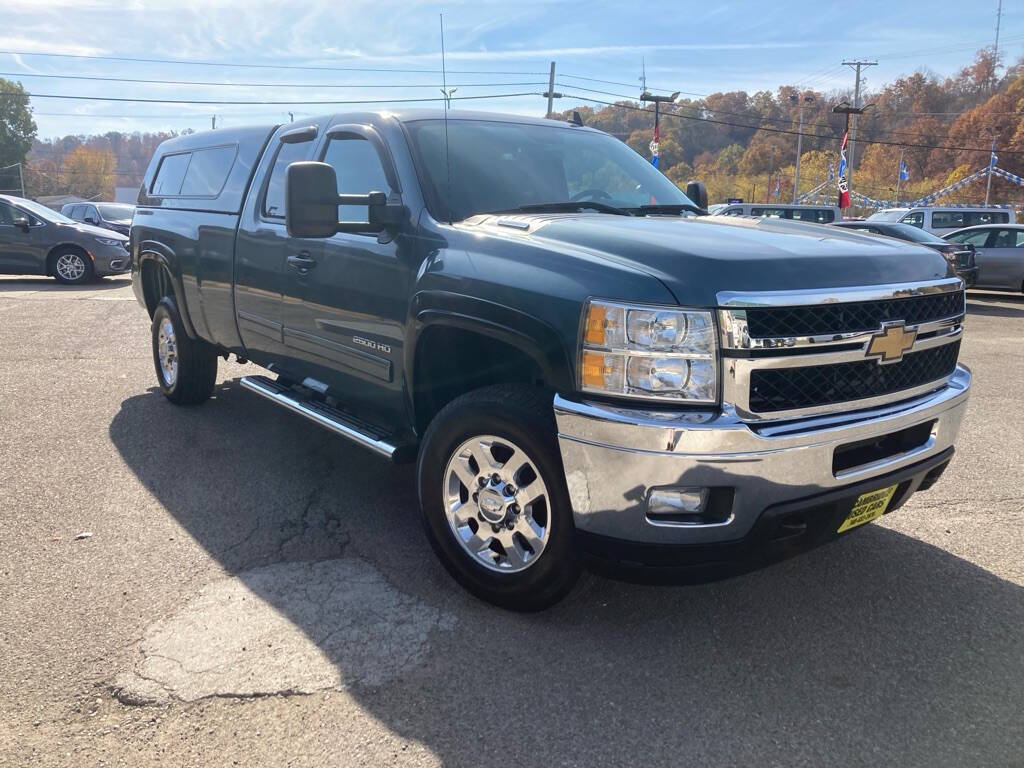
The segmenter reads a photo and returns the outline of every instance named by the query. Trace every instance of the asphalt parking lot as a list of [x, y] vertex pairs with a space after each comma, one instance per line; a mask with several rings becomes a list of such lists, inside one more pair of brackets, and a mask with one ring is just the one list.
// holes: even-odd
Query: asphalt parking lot
[[1024, 766], [1024, 362], [1024, 296], [972, 293], [963, 359], [975, 372], [974, 392], [954, 463], [938, 485], [882, 521], [810, 554], [740, 578], [697, 587], [644, 587], [593, 578], [573, 599], [541, 615], [513, 615], [482, 604], [460, 590], [438, 564], [418, 526], [411, 468], [396, 468], [241, 389], [245, 366], [223, 363], [215, 399], [196, 409], [174, 408], [156, 391], [146, 318], [123, 278], [76, 289], [43, 279], [0, 279], [0, 765], [485, 765], [564, 766], [685, 765]]

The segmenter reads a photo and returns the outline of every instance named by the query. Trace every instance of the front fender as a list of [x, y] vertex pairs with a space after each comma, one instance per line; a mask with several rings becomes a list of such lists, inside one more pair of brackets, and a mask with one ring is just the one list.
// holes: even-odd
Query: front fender
[[414, 392], [415, 355], [419, 337], [427, 328], [438, 325], [461, 328], [494, 338], [518, 349], [535, 361], [548, 384], [557, 391], [569, 392], [574, 389], [572, 367], [564, 342], [554, 327], [539, 319], [519, 310], [501, 304], [462, 294], [436, 290], [419, 292], [411, 302], [409, 323], [410, 337], [405, 347], [405, 369], [409, 378], [410, 390]]

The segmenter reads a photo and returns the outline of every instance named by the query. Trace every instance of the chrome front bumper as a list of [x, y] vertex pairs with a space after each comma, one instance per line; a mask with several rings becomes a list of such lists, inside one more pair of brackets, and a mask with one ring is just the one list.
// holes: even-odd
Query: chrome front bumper
[[[832, 491], [890, 473], [945, 452], [954, 444], [968, 400], [972, 374], [960, 364], [944, 388], [902, 402], [848, 413], [801, 419], [780, 424], [743, 422], [734, 412], [661, 412], [589, 402], [574, 402], [557, 395], [554, 402], [561, 454], [578, 531], [633, 542], [657, 544], [702, 544], [739, 540], [747, 534], [767, 507]], [[647, 490], [666, 486], [732, 488], [731, 515], [709, 524], [653, 522], [646, 512]], [[833, 471], [833, 455], [837, 447], [889, 434], [934, 421], [929, 438], [915, 448], [838, 472]]]

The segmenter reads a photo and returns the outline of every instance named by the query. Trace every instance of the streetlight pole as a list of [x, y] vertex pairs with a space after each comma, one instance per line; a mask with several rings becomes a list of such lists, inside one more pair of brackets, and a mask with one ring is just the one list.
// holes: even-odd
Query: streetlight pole
[[[797, 146], [797, 151], [794, 176], [793, 205], [797, 204], [802, 148], [802, 133], [805, 104], [813, 103], [815, 98], [811, 95], [806, 95], [800, 102], [799, 122]], [[798, 98], [795, 94], [790, 97], [794, 100]]]
[[660, 103], [673, 103], [678, 97], [681, 92], [676, 92], [668, 96], [657, 96], [645, 91], [640, 96], [641, 102], [653, 102], [655, 105], [655, 121], [653, 138], [650, 147], [652, 154], [652, 164], [658, 168], [659, 140], [659, 129], [660, 107]]

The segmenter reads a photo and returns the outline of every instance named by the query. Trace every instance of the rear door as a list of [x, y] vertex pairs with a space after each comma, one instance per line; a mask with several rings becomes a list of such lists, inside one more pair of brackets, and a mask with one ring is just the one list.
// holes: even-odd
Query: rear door
[[[1024, 230], [999, 227], [992, 227], [993, 235], [985, 248], [984, 257], [984, 283], [989, 286], [1014, 290], [1021, 290], [1024, 282]], [[979, 282], [983, 282], [980, 269], [979, 274]], [[982, 261], [980, 253], [978, 259], [980, 267]]]
[[[312, 263], [301, 261], [286, 264], [284, 338], [291, 358], [301, 360], [304, 368], [345, 404], [375, 414], [378, 424], [389, 427], [403, 421], [402, 369], [404, 332], [412, 259], [402, 252], [409, 238], [347, 233], [339, 233], [322, 242], [322, 250], [312, 255]], [[394, 202], [401, 191], [387, 147], [372, 128], [362, 125], [332, 126], [317, 157], [335, 168], [339, 194], [365, 194], [375, 191], [386, 192]], [[365, 206], [338, 206], [339, 221], [366, 221], [368, 212]]]
[[248, 200], [245, 205], [236, 242], [234, 289], [236, 315], [240, 336], [250, 358], [263, 366], [285, 371], [301, 379], [305, 376], [289, 360], [283, 337], [284, 320], [283, 289], [287, 260], [317, 256], [322, 247], [322, 241], [291, 238], [287, 235], [285, 219], [285, 174], [289, 164], [312, 159], [320, 127], [316, 125], [283, 132], [271, 140]]
[[989, 259], [987, 246], [994, 238], [994, 228], [987, 227], [976, 230], [972, 230], [956, 234], [946, 238], [950, 242], [968, 244], [975, 246], [976, 264], [978, 268], [978, 276], [975, 287], [988, 287], [994, 284], [989, 282], [993, 277], [992, 268], [993, 264]]

